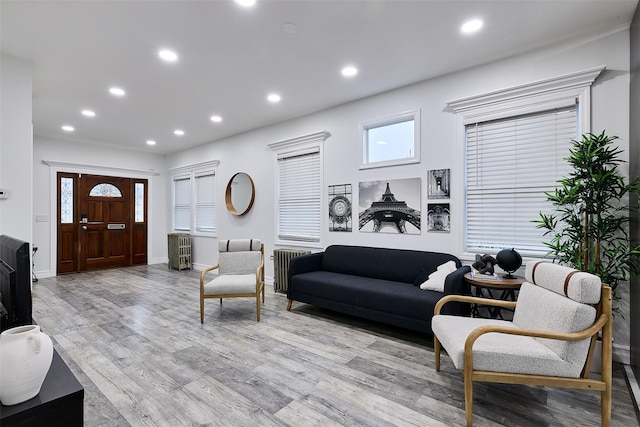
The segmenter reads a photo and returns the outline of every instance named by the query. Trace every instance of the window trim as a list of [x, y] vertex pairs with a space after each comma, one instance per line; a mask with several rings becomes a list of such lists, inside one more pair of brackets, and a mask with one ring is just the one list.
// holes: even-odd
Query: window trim
[[[421, 109], [415, 109], [389, 116], [372, 120], [368, 120], [360, 123], [360, 135], [362, 136], [361, 153], [361, 161], [360, 170], [367, 169], [420, 163], [421, 133]], [[414, 127], [413, 156], [409, 157], [375, 162], [368, 162], [369, 143], [368, 138], [368, 131], [373, 128], [381, 127], [409, 121], [413, 120]]]
[[[305, 135], [268, 144], [267, 146], [275, 152], [274, 161], [274, 178], [275, 200], [275, 233], [274, 240], [276, 245], [297, 246], [318, 248], [322, 248], [323, 233], [325, 225], [325, 219], [322, 213], [326, 204], [326, 199], [324, 190], [323, 145], [324, 141], [332, 135], [326, 131], [321, 131], [314, 133]], [[320, 213], [319, 224], [320, 230], [317, 242], [306, 240], [284, 240], [279, 238], [279, 207], [278, 200], [279, 182], [278, 161], [281, 159], [301, 155], [314, 153], [319, 152], [320, 172]]]
[[[213, 174], [216, 178], [216, 194], [217, 192], [217, 181], [218, 175], [217, 168], [220, 163], [219, 159], [205, 162], [168, 169], [167, 171], [171, 179], [171, 230], [175, 232], [187, 232], [193, 236], [213, 237], [217, 237], [217, 224], [214, 224], [214, 231], [210, 232], [196, 231], [196, 177]], [[174, 181], [188, 178], [190, 181], [190, 226], [189, 230], [175, 229], [174, 204], [175, 206], [175, 188]], [[216, 202], [214, 218], [217, 218], [218, 204]]]
[[[458, 154], [458, 158], [466, 159], [465, 148], [465, 141], [466, 125], [473, 123], [517, 116], [560, 107], [569, 103], [577, 103], [579, 107], [577, 119], [578, 123], [577, 134], [582, 134], [591, 130], [591, 87], [597, 78], [607, 67], [599, 66], [593, 68], [533, 82], [447, 102], [447, 109], [457, 115], [456, 134]], [[458, 196], [459, 206], [463, 207], [462, 212], [457, 221], [459, 229], [464, 231], [461, 239], [458, 239], [459, 251], [461, 260], [474, 261], [476, 253], [466, 252], [466, 183], [463, 178], [464, 190]], [[467, 168], [465, 164], [463, 170]]]

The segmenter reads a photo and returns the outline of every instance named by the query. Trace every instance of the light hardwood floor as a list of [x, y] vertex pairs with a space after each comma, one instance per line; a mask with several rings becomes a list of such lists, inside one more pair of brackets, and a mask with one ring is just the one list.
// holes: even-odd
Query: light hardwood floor
[[[464, 426], [462, 375], [445, 355], [441, 373], [435, 372], [432, 337], [294, 303], [292, 312], [285, 311], [286, 297], [268, 289], [260, 323], [255, 321], [255, 301], [251, 299], [228, 299], [220, 306], [218, 300], [205, 301], [205, 324], [199, 324], [199, 272], [169, 270], [166, 265], [153, 265], [40, 279], [34, 286], [34, 318], [53, 339], [56, 348], [85, 388], [85, 426], [92, 426], [350, 426]], [[474, 426], [599, 426], [599, 393], [528, 386], [475, 384]], [[620, 365], [614, 365], [613, 426], [633, 426], [638, 424]]]

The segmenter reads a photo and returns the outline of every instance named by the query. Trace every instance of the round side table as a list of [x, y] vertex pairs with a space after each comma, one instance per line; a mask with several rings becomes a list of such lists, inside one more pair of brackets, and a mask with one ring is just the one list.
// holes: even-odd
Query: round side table
[[[504, 278], [500, 275], [492, 275], [492, 276], [471, 272], [464, 275], [464, 279], [472, 285], [472, 295], [478, 297], [505, 300], [508, 301], [516, 301], [516, 291], [519, 290], [526, 278], [519, 276], [515, 276], [515, 278]], [[472, 304], [472, 317], [488, 317], [498, 319], [505, 319], [510, 320], [512, 317], [513, 310], [497, 307]], [[482, 313], [482, 311], [488, 311], [488, 316]], [[505, 313], [511, 313], [510, 316], [505, 317]]]

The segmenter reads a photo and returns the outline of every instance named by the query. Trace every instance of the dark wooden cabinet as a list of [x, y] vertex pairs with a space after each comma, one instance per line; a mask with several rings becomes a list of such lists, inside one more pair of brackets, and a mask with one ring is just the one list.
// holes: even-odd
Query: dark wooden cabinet
[[83, 426], [84, 413], [83, 409], [84, 390], [82, 386], [66, 364], [54, 349], [52, 364], [46, 377], [39, 394], [33, 398], [17, 405], [8, 406], [0, 405], [0, 425], [4, 427], [17, 426], [60, 427]]

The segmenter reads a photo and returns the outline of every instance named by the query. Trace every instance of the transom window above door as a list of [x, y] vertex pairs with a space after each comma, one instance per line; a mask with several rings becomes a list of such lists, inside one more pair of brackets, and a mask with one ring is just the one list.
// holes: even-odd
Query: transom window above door
[[122, 197], [122, 193], [117, 187], [112, 184], [106, 183], [100, 183], [102, 184], [95, 185], [90, 191], [89, 195], [96, 197]]

